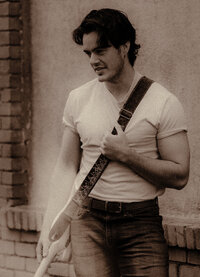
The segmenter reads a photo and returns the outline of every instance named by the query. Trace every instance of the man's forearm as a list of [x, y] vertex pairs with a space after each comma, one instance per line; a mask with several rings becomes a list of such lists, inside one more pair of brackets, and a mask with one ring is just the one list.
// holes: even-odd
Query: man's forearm
[[64, 167], [64, 166], [60, 164], [58, 165], [57, 165], [52, 176], [51, 181], [50, 193], [47, 207], [44, 219], [44, 221], [43, 225], [46, 230], [49, 230], [52, 223], [54, 219], [58, 213], [64, 206], [68, 200], [70, 196], [75, 178], [77, 173], [75, 169], [71, 168]]
[[177, 189], [181, 189], [186, 185], [188, 177], [184, 172], [184, 170], [180, 164], [170, 161], [158, 159], [149, 158], [137, 153], [136, 151], [130, 148], [123, 151], [120, 157], [120, 161], [125, 164], [130, 168], [137, 174], [153, 184], [161, 188], [165, 187]]

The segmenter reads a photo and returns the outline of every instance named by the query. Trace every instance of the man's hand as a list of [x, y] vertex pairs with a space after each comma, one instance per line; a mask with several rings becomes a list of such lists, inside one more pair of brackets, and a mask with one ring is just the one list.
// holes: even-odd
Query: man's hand
[[111, 160], [123, 162], [124, 158], [125, 155], [130, 152], [130, 150], [126, 135], [125, 134], [122, 130], [120, 125], [117, 122], [115, 126], [115, 127], [117, 131], [117, 135], [113, 135], [113, 134], [107, 132], [104, 136], [101, 143], [100, 147], [101, 153]]
[[47, 235], [42, 232], [40, 236], [39, 241], [38, 241], [36, 249], [37, 259], [39, 263], [43, 260], [42, 259], [48, 255], [49, 248], [51, 244], [51, 242], [49, 240]]

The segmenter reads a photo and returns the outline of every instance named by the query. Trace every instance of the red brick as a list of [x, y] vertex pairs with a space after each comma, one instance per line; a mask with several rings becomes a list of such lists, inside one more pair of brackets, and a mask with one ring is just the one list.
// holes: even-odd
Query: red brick
[[6, 214], [7, 210], [5, 208], [1, 208], [3, 209], [0, 209], [0, 226], [2, 227], [6, 227], [7, 225], [7, 218]]
[[0, 267], [4, 267], [5, 265], [5, 255], [2, 255], [1, 253], [0, 258]]
[[2, 46], [9, 45], [20, 45], [20, 35], [18, 31], [0, 31], [1, 40], [0, 41], [0, 45], [4, 45]]
[[2, 238], [3, 240], [12, 241], [20, 241], [20, 231], [15, 230], [11, 230], [5, 227], [2, 227]]
[[12, 185], [13, 184], [23, 184], [27, 182], [28, 180], [28, 178], [27, 173], [23, 173], [7, 172], [2, 172], [2, 184]]
[[14, 242], [8, 241], [6, 241], [0, 240], [0, 253], [3, 254], [13, 255], [14, 253]]
[[19, 3], [15, 3], [3, 2], [4, 3], [0, 3], [0, 15], [3, 16], [1, 15], [5, 16], [10, 15], [14, 16], [19, 15], [20, 11], [20, 5]]
[[2, 75], [4, 76], [0, 76], [0, 88], [5, 88], [10, 87], [10, 79], [9, 75]]
[[164, 235], [166, 240], [167, 242], [168, 240], [168, 235], [167, 224], [163, 224]]
[[28, 213], [26, 211], [22, 211], [22, 229], [26, 231], [30, 230], [29, 229], [28, 224]]
[[4, 269], [0, 268], [0, 276], [5, 277], [14, 277], [14, 272], [12, 270]]
[[9, 30], [10, 29], [9, 26], [9, 17], [0, 17], [0, 28], [1, 32], [2, 30], [6, 31], [4, 30]]
[[[15, 277], [33, 277], [33, 274], [28, 272], [22, 271], [24, 272], [20, 271], [16, 271], [15, 273]], [[45, 277], [45, 274], [44, 276], [42, 277]], [[46, 276], [46, 277], [50, 277], [48, 276]]]
[[38, 233], [34, 232], [30, 232], [29, 230], [29, 232], [21, 231], [21, 239], [20, 237], [21, 242], [36, 243], [37, 243], [38, 239]]
[[183, 225], [177, 225], [176, 228], [177, 244], [178, 246], [184, 248], [182, 247], [186, 247], [185, 231], [185, 226]]
[[29, 272], [35, 272], [37, 269], [39, 265], [36, 259], [30, 258], [26, 258], [26, 270]]
[[21, 64], [20, 60], [0, 60], [0, 74], [16, 73], [20, 73], [21, 71]]
[[7, 158], [0, 158], [0, 170], [12, 170], [12, 160]]
[[188, 265], [180, 265], [179, 270], [179, 277], [199, 277], [200, 275], [200, 267]]
[[21, 79], [20, 75], [10, 75], [10, 87], [13, 88], [20, 88], [21, 86]]
[[37, 230], [36, 219], [36, 213], [33, 211], [29, 211], [28, 216], [28, 226], [29, 230]]
[[20, 18], [14, 17], [9, 17], [9, 30], [12, 30], [17, 31], [21, 29], [22, 28], [22, 24], [20, 20], [18, 19]]
[[2, 198], [0, 198], [0, 207], [5, 207], [7, 204], [7, 200]]
[[37, 228], [36, 229], [38, 232], [41, 231], [43, 222], [43, 213], [37, 213], [36, 220], [36, 224]]
[[176, 247], [170, 247], [169, 250], [169, 259], [170, 261], [179, 262], [186, 262], [187, 254], [186, 256], [186, 251], [187, 250]]
[[10, 58], [14, 59], [18, 59], [21, 58], [21, 47], [19, 46], [12, 46], [9, 48]]
[[21, 119], [19, 116], [15, 116], [9, 117], [11, 116], [5, 116], [7, 117], [2, 117], [0, 118], [2, 123], [2, 129], [5, 130], [18, 130], [22, 128]]
[[178, 277], [178, 265], [174, 263], [170, 263], [169, 266], [169, 276], [172, 277]]
[[9, 45], [10, 43], [10, 33], [8, 32], [1, 32], [0, 30], [0, 35], [1, 39], [0, 42], [0, 46], [3, 45]]
[[14, 211], [14, 228], [17, 229], [21, 230], [22, 224], [22, 222], [21, 211], [16, 211], [18, 210]]
[[20, 8], [20, 3], [10, 3], [9, 8], [9, 15], [15, 16], [20, 15], [20, 11], [21, 7]]
[[22, 133], [21, 131], [13, 130], [0, 130], [0, 142], [7, 143], [5, 142], [9, 142], [18, 143], [22, 141]]
[[8, 199], [7, 203], [8, 201], [8, 206], [10, 207], [22, 205], [26, 205], [27, 203], [27, 198], [25, 197], [21, 198], [16, 198]]
[[6, 59], [10, 57], [10, 51], [9, 46], [1, 46], [0, 49], [0, 58], [2, 59]]
[[0, 60], [0, 74], [2, 74], [9, 73], [10, 65], [10, 64], [9, 60]]
[[0, 188], [0, 197], [5, 198], [18, 198], [25, 197], [25, 187], [22, 185], [15, 186], [1, 185]]
[[2, 2], [4, 3], [0, 3], [0, 15], [3, 16], [1, 15], [6, 16], [4, 15], [9, 15], [9, 3], [7, 2]]
[[9, 228], [13, 229], [14, 227], [14, 214], [12, 210], [8, 210], [6, 214], [7, 220], [7, 224], [8, 228]]
[[21, 61], [19, 60], [12, 60], [10, 61], [10, 65], [9, 72], [12, 73], [21, 73]]
[[175, 246], [177, 245], [177, 241], [176, 230], [175, 225], [169, 225], [167, 226], [168, 234], [168, 244], [171, 246]]
[[200, 250], [200, 228], [199, 227], [195, 227], [197, 228], [194, 228], [194, 232], [195, 240], [196, 249]]
[[4, 102], [17, 102], [21, 101], [21, 92], [19, 90], [15, 89], [5, 89], [1, 91], [1, 101]]
[[200, 265], [200, 251], [194, 250], [189, 250], [188, 253], [188, 263], [198, 265]]
[[8, 269], [12, 269], [23, 270], [25, 269], [25, 258], [23, 257], [11, 256], [7, 256], [6, 259], [6, 266]]
[[20, 88], [21, 84], [21, 79], [19, 75], [0, 75], [0, 88]]
[[195, 249], [195, 239], [193, 229], [192, 227], [186, 227], [186, 240], [187, 248], [190, 249]]
[[22, 108], [21, 107], [21, 103], [1, 103], [0, 106], [0, 115], [10, 116], [13, 115], [21, 115]]
[[26, 146], [22, 144], [3, 144], [2, 147], [2, 157], [22, 157], [26, 156], [27, 152], [26, 150]]
[[16, 171], [25, 170], [29, 167], [28, 166], [27, 160], [19, 158], [0, 158], [0, 169], [3, 170], [11, 170]]
[[36, 257], [35, 246], [35, 244], [30, 244], [26, 243], [16, 242], [15, 245], [15, 251], [18, 256], [20, 256], [34, 258]]

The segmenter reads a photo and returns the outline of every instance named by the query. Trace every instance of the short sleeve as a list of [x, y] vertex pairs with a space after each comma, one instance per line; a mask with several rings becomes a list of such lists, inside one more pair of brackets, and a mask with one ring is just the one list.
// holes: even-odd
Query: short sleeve
[[182, 105], [175, 95], [171, 94], [167, 99], [162, 110], [160, 115], [158, 131], [157, 138], [160, 139], [164, 138], [177, 133], [181, 131], [187, 131], [187, 127], [186, 120], [184, 112]]
[[65, 127], [69, 127], [73, 132], [76, 132], [76, 130], [74, 122], [74, 116], [73, 112], [75, 109], [75, 105], [72, 93], [70, 93], [67, 100], [64, 110], [63, 117], [63, 123]]

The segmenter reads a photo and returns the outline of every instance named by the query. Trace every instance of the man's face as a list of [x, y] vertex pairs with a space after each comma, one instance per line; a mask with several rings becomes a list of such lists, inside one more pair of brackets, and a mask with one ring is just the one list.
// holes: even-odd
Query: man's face
[[98, 35], [96, 32], [92, 32], [88, 34], [84, 34], [83, 39], [83, 51], [88, 55], [89, 59], [91, 65], [98, 77], [99, 81], [104, 82], [116, 82], [117, 80], [120, 76], [124, 66], [124, 56], [122, 53], [121, 48], [117, 49], [113, 46], [111, 44], [107, 47], [102, 47], [98, 45]]

